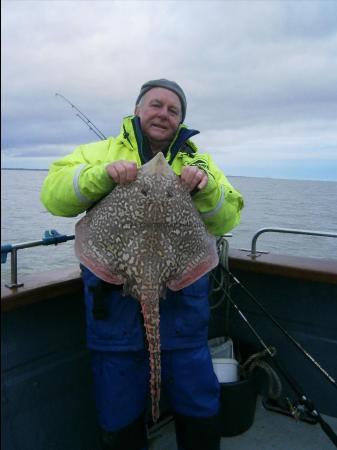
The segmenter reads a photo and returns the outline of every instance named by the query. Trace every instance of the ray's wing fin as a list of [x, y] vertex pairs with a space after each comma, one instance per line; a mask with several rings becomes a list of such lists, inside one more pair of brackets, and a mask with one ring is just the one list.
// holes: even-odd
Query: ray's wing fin
[[86, 215], [76, 223], [75, 230], [75, 253], [80, 262], [98, 277], [103, 280], [109, 283], [119, 285], [124, 283], [124, 278], [111, 270], [111, 264], [109, 265], [105, 264], [103, 260], [97, 255], [95, 253], [93, 249], [93, 245], [88, 235], [88, 220]]
[[177, 291], [184, 288], [188, 286], [197, 280], [217, 266], [219, 262], [216, 246], [216, 242], [214, 238], [209, 244], [207, 248], [206, 257], [202, 258], [198, 264], [193, 264], [193, 260], [188, 264], [186, 268], [180, 275], [169, 281], [167, 285], [170, 290]]

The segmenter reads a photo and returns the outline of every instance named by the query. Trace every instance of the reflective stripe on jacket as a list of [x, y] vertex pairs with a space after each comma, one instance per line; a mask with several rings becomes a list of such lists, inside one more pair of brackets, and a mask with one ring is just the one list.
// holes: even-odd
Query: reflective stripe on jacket
[[[146, 162], [145, 148], [140, 128], [139, 118], [135, 116], [129, 116], [124, 119], [119, 137], [80, 146], [71, 154], [53, 163], [44, 182], [41, 193], [41, 199], [45, 207], [53, 214], [58, 216], [73, 217], [85, 211], [113, 189], [114, 183], [106, 171], [106, 166], [112, 162], [119, 160], [135, 161], [138, 168]], [[199, 153], [197, 148], [190, 139], [197, 131], [188, 129], [183, 123], [178, 129], [175, 137], [168, 150], [166, 157], [175, 173], [180, 175], [184, 166], [195, 165], [207, 172], [208, 176], [208, 183], [206, 187], [194, 194], [192, 198], [197, 209], [200, 213], [209, 231], [216, 236], [221, 235], [229, 231], [239, 223], [243, 200], [241, 194], [235, 190], [224, 175], [215, 164], [210, 155]]]

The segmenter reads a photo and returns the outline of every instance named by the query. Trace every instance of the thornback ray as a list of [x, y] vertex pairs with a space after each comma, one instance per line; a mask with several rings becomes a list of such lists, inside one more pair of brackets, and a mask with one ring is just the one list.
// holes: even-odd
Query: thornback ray
[[161, 379], [160, 371], [159, 300], [165, 297], [166, 288], [176, 291], [186, 287], [217, 266], [218, 260], [215, 237], [208, 232], [191, 199], [191, 195], [171, 168], [162, 153], [158, 153], [154, 158], [139, 169], [136, 180], [126, 185], [118, 185], [105, 197], [85, 214], [75, 226], [75, 252], [80, 262], [101, 279], [111, 284], [124, 284], [124, 294], [132, 296], [140, 302], [150, 358], [150, 385], [153, 421], [156, 422], [159, 416], [160, 385]]

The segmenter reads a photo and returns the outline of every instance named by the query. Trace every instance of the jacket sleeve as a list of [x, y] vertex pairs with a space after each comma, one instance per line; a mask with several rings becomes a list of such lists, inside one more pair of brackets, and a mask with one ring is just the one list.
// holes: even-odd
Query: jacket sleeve
[[112, 139], [101, 141], [101, 142], [80, 146], [71, 154], [53, 163], [43, 184], [41, 192], [41, 200], [48, 211], [57, 216], [73, 217], [83, 212], [87, 209], [95, 202], [112, 190], [114, 183], [107, 173], [105, 168], [108, 163], [106, 158]]
[[228, 232], [240, 223], [240, 212], [244, 205], [243, 197], [230, 183], [223, 173], [215, 164], [210, 155], [197, 153], [188, 163], [188, 165], [196, 165], [208, 174], [208, 183], [205, 188], [197, 192], [193, 196], [193, 201], [209, 231], [216, 236], [220, 236]]

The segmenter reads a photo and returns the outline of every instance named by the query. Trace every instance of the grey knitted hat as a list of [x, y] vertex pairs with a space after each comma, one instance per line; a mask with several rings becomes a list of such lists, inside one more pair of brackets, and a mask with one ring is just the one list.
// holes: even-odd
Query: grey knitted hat
[[182, 121], [184, 121], [186, 114], [187, 103], [185, 95], [182, 89], [176, 82], [165, 79], [160, 79], [156, 80], [151, 80], [142, 85], [139, 96], [136, 101], [137, 106], [144, 94], [153, 88], [158, 87], [164, 88], [173, 91], [179, 98], [181, 103], [182, 113]]

